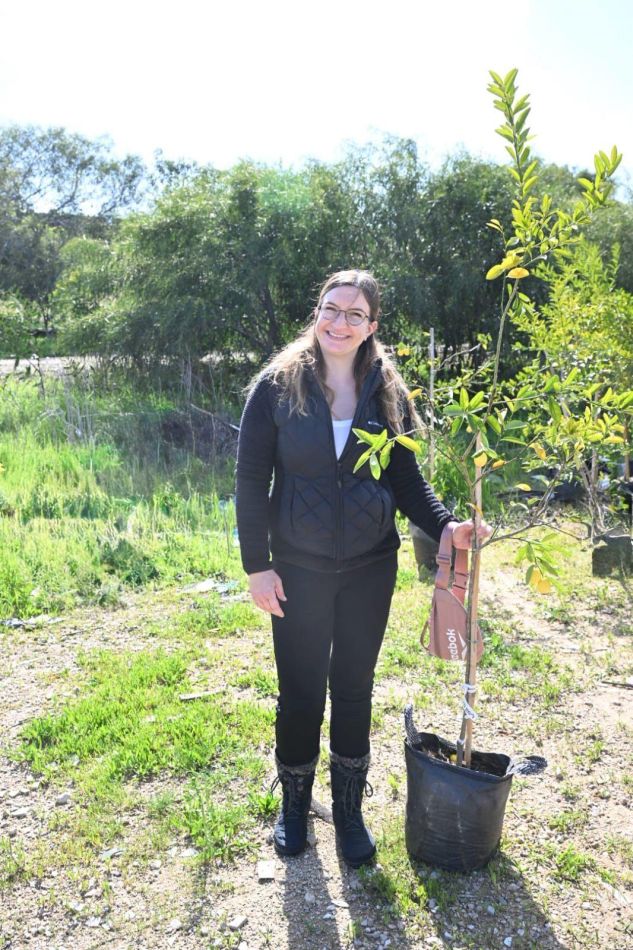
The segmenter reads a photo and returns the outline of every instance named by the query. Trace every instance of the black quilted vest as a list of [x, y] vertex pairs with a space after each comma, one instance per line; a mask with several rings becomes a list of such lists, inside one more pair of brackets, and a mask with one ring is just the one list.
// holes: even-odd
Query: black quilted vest
[[[380, 480], [374, 479], [367, 462], [354, 474], [355, 464], [367, 445], [357, 443], [357, 436], [351, 432], [340, 459], [336, 458], [330, 409], [317, 382], [312, 377], [307, 415], [290, 414], [287, 403], [283, 401], [276, 406], [275, 419], [278, 433], [269, 527], [273, 560], [288, 561], [318, 570], [339, 571], [350, 569], [383, 557], [396, 550], [400, 543], [394, 520], [396, 506], [386, 473], [382, 473]], [[376, 393], [382, 381], [380, 364], [370, 371], [360, 394], [352, 426], [379, 434], [387, 425], [381, 413]]]

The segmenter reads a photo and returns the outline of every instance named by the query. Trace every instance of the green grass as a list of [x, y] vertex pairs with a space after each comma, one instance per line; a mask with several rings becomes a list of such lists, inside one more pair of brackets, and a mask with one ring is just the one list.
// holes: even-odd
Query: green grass
[[233, 636], [239, 636], [246, 632], [261, 627], [265, 620], [263, 613], [253, 606], [250, 601], [227, 601], [217, 593], [212, 591], [207, 594], [195, 598], [190, 609], [174, 617], [170, 623], [154, 622], [148, 628], [150, 635], [158, 639], [167, 639], [185, 643], [196, 643], [206, 639], [221, 639]]
[[[205, 860], [232, 857], [249, 847], [255, 822], [267, 819], [276, 809], [277, 799], [261, 791], [272, 737], [274, 712], [271, 704], [264, 705], [221, 692], [191, 702], [178, 698], [192, 691], [189, 667], [196, 661], [194, 651], [169, 653], [159, 651], [132, 655], [103, 652], [83, 656], [84, 685], [80, 695], [52, 713], [34, 720], [22, 731], [19, 756], [46, 782], [73, 789], [73, 801], [82, 806], [71, 811], [55, 810], [50, 820], [50, 831], [58, 834], [60, 843], [53, 860], [65, 865], [89, 862], [96, 852], [123, 837], [122, 814], [142, 808], [154, 824], [153, 841], [176, 831], [189, 836]], [[171, 786], [146, 803], [141, 793], [144, 780], [169, 776], [183, 784], [178, 795]], [[16, 875], [7, 856], [3, 854], [4, 878]], [[33, 869], [46, 860], [43, 853], [33, 856]]]
[[577, 882], [583, 873], [596, 868], [596, 861], [592, 856], [576, 849], [574, 844], [570, 843], [563, 850], [558, 850], [555, 845], [547, 844], [545, 848], [545, 855], [550, 858], [553, 865], [553, 877], [560, 881]]
[[57, 613], [81, 604], [115, 605], [123, 588], [161, 585], [212, 575], [241, 577], [238, 550], [233, 541], [235, 518], [233, 502], [221, 497], [218, 490], [233, 491], [226, 461], [211, 467], [185, 451], [170, 450], [161, 456], [161, 417], [171, 406], [154, 397], [144, 408], [130, 392], [96, 395], [50, 380], [44, 397], [33, 383], [3, 381], [0, 411], [0, 619], [15, 616], [25, 618], [42, 613]]

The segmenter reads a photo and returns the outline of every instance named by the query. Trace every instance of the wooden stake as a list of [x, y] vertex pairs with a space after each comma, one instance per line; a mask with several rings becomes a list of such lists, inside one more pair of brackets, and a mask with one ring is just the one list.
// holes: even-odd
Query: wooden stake
[[[474, 505], [473, 520], [474, 524], [473, 543], [471, 551], [471, 560], [468, 599], [467, 648], [465, 670], [465, 684], [476, 686], [477, 663], [476, 658], [476, 637], [478, 609], [479, 583], [481, 551], [477, 537], [477, 531], [482, 521], [482, 498], [481, 467], [475, 466], [475, 483], [473, 497]], [[460, 735], [457, 744], [457, 764], [470, 768], [471, 764], [473, 722], [464, 711]], [[475, 706], [476, 691], [465, 693], [465, 698], [471, 708]], [[475, 456], [482, 452], [481, 438], [477, 435]]]
[[428, 353], [430, 364], [429, 389], [430, 412], [429, 429], [428, 459], [429, 482], [433, 482], [435, 471], [435, 446], [434, 423], [434, 387], [436, 369], [435, 368], [435, 353], [434, 328], [431, 327], [429, 333], [429, 342]]

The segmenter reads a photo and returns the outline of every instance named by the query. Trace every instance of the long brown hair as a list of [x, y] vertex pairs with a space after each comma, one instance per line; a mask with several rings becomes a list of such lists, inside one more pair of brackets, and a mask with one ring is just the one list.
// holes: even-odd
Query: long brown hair
[[[335, 395], [326, 383], [325, 361], [315, 331], [316, 315], [326, 294], [335, 287], [352, 286], [362, 292], [370, 309], [370, 322], [378, 322], [381, 314], [379, 284], [371, 273], [361, 270], [343, 270], [331, 274], [320, 288], [317, 305], [309, 323], [299, 336], [279, 352], [273, 356], [251, 383], [249, 390], [263, 377], [269, 377], [287, 393], [291, 412], [306, 416], [307, 386], [307, 371], [311, 370], [318, 381], [330, 406]], [[377, 396], [384, 414], [392, 430], [396, 432], [403, 432], [403, 415], [408, 412], [416, 429], [421, 426], [421, 421], [413, 405], [407, 403], [407, 388], [392, 358], [374, 332], [359, 346], [353, 365], [357, 396], [371, 368], [380, 360], [383, 381]]]

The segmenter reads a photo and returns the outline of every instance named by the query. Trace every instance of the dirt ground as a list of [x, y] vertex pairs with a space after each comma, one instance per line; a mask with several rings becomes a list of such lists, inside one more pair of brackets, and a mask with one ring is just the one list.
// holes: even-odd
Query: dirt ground
[[[631, 637], [613, 636], [605, 611], [599, 624], [592, 612], [574, 626], [543, 617], [542, 607], [527, 597], [515, 573], [508, 569], [494, 584], [484, 577], [483, 603], [504, 615], [510, 628], [516, 623], [517, 639], [547, 645], [585, 685], [584, 691], [564, 693], [564, 706], [535, 715], [522, 703], [506, 705], [500, 718], [495, 700], [482, 697], [476, 744], [480, 749], [543, 754], [551, 765], [541, 777], [514, 781], [505, 820], [501, 862], [464, 876], [421, 866], [416, 870], [427, 891], [441, 896], [400, 914], [368, 875], [347, 869], [338, 855], [327, 811], [328, 787], [320, 780], [315, 797], [323, 807], [310, 819], [311, 845], [301, 857], [283, 860], [275, 855], [270, 840], [270, 826], [262, 826], [256, 849], [234, 863], [201, 866], [188, 840], [175, 838], [148, 860], [128, 860], [126, 851], [147, 819], [141, 809], [126, 816], [121, 852], [96, 854], [94, 866], [88, 873], [71, 866], [10, 883], [0, 890], [0, 949], [9, 950], [92, 950], [96, 948], [275, 948], [293, 950], [358, 947], [427, 948], [600, 948], [622, 950], [633, 947], [633, 888], [629, 850], [610, 847], [609, 841], [631, 841], [633, 831], [631, 769], [633, 746], [632, 693], [621, 673], [611, 671], [604, 659], [616, 649], [621, 670], [631, 665]], [[0, 724], [6, 753], [17, 745], [21, 726], [64, 695], [73, 696], [78, 651], [152, 649], [143, 627], [147, 618], [161, 616], [161, 599], [147, 593], [131, 597], [116, 611], [82, 610], [36, 628], [0, 629]], [[402, 709], [415, 683], [415, 670], [378, 684], [375, 705], [384, 712], [373, 740], [372, 797], [366, 800], [365, 813], [380, 842], [404, 821], [405, 796]], [[51, 821], [57, 808], [74, 808], [73, 801], [55, 804], [61, 790], [43, 786], [27, 768], [4, 754], [0, 759], [0, 840], [14, 848], [57, 847]], [[576, 881], [557, 878], [543, 856], [548, 848], [558, 855], [570, 842], [596, 859], [603, 873], [582, 873]], [[452, 737], [456, 731], [456, 699], [450, 696], [429, 722], [420, 714], [417, 725]], [[581, 829], [556, 832], [549, 824], [551, 817], [571, 808], [582, 817]], [[167, 777], [144, 784], [143, 796], [175, 784]], [[598, 760], [593, 761], [588, 752], [602, 736]], [[268, 880], [260, 880], [261, 860], [268, 861]], [[523, 735], [525, 748], [516, 748], [517, 736]]]

